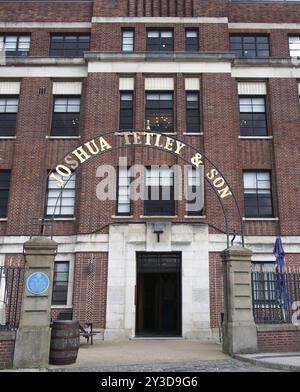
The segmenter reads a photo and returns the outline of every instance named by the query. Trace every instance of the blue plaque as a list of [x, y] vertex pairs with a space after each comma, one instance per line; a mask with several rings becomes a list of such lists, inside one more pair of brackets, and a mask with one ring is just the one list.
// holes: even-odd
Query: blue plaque
[[38, 295], [42, 294], [48, 290], [50, 283], [49, 278], [45, 273], [41, 272], [36, 272], [34, 273], [33, 273], [27, 278], [26, 285], [28, 291], [33, 294]]

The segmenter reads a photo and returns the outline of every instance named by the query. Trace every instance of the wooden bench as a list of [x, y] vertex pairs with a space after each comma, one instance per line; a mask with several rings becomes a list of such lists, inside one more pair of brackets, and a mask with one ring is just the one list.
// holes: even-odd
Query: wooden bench
[[80, 332], [80, 336], [82, 336], [87, 339], [87, 342], [88, 344], [90, 339], [91, 345], [93, 345], [93, 336], [96, 335], [96, 332], [93, 332], [93, 323], [85, 323], [84, 325], [88, 328], [84, 328], [80, 323], [79, 326]]

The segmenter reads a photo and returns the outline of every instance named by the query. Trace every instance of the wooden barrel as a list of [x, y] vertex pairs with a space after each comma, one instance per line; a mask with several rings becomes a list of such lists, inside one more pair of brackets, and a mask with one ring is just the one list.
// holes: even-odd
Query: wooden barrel
[[66, 365], [71, 364], [76, 362], [79, 346], [80, 340], [79, 321], [73, 320], [65, 320], [61, 321], [54, 321], [53, 323], [51, 335], [50, 356], [49, 363], [56, 365]]

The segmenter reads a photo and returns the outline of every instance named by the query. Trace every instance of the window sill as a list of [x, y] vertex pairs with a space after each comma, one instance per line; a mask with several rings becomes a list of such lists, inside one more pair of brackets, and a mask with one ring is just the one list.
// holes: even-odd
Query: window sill
[[131, 215], [112, 215], [111, 218], [114, 219], [131, 219], [135, 216]]
[[206, 216], [205, 215], [201, 216], [184, 215], [184, 219], [206, 219]]
[[4, 222], [8, 221], [8, 218], [0, 218], [0, 222]]
[[51, 305], [51, 309], [72, 309], [72, 305]]
[[253, 140], [260, 139], [264, 140], [265, 139], [273, 139], [273, 136], [239, 136], [239, 139], [248, 139]]
[[81, 139], [81, 136], [48, 136], [47, 134], [46, 139]]
[[16, 136], [0, 136], [0, 140], [15, 140], [16, 138]]
[[258, 218], [254, 217], [252, 218], [250, 217], [242, 217], [243, 221], [277, 221], [280, 219], [277, 217], [264, 218], [262, 217], [263, 218], [256, 217]]
[[[64, 217], [56, 217], [52, 219], [55, 221], [75, 221], [76, 219], [75, 217], [71, 218], [73, 217], [67, 218], [69, 217], [62, 218]], [[51, 221], [51, 219], [47, 219], [50, 221]]]
[[183, 135], [194, 136], [201, 136], [205, 134], [202, 132], [184, 132]]
[[166, 216], [162, 215], [156, 216], [152, 215], [154, 216], [147, 215], [149, 216], [141, 215], [140, 218], [143, 219], [171, 219], [178, 218], [178, 215], [172, 216], [168, 216], [170, 215]]

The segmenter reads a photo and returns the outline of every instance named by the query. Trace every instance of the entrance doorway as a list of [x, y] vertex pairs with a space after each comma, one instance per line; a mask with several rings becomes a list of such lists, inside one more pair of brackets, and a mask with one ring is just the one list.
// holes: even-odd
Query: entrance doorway
[[137, 278], [136, 301], [136, 336], [181, 336], [181, 253], [137, 253]]

